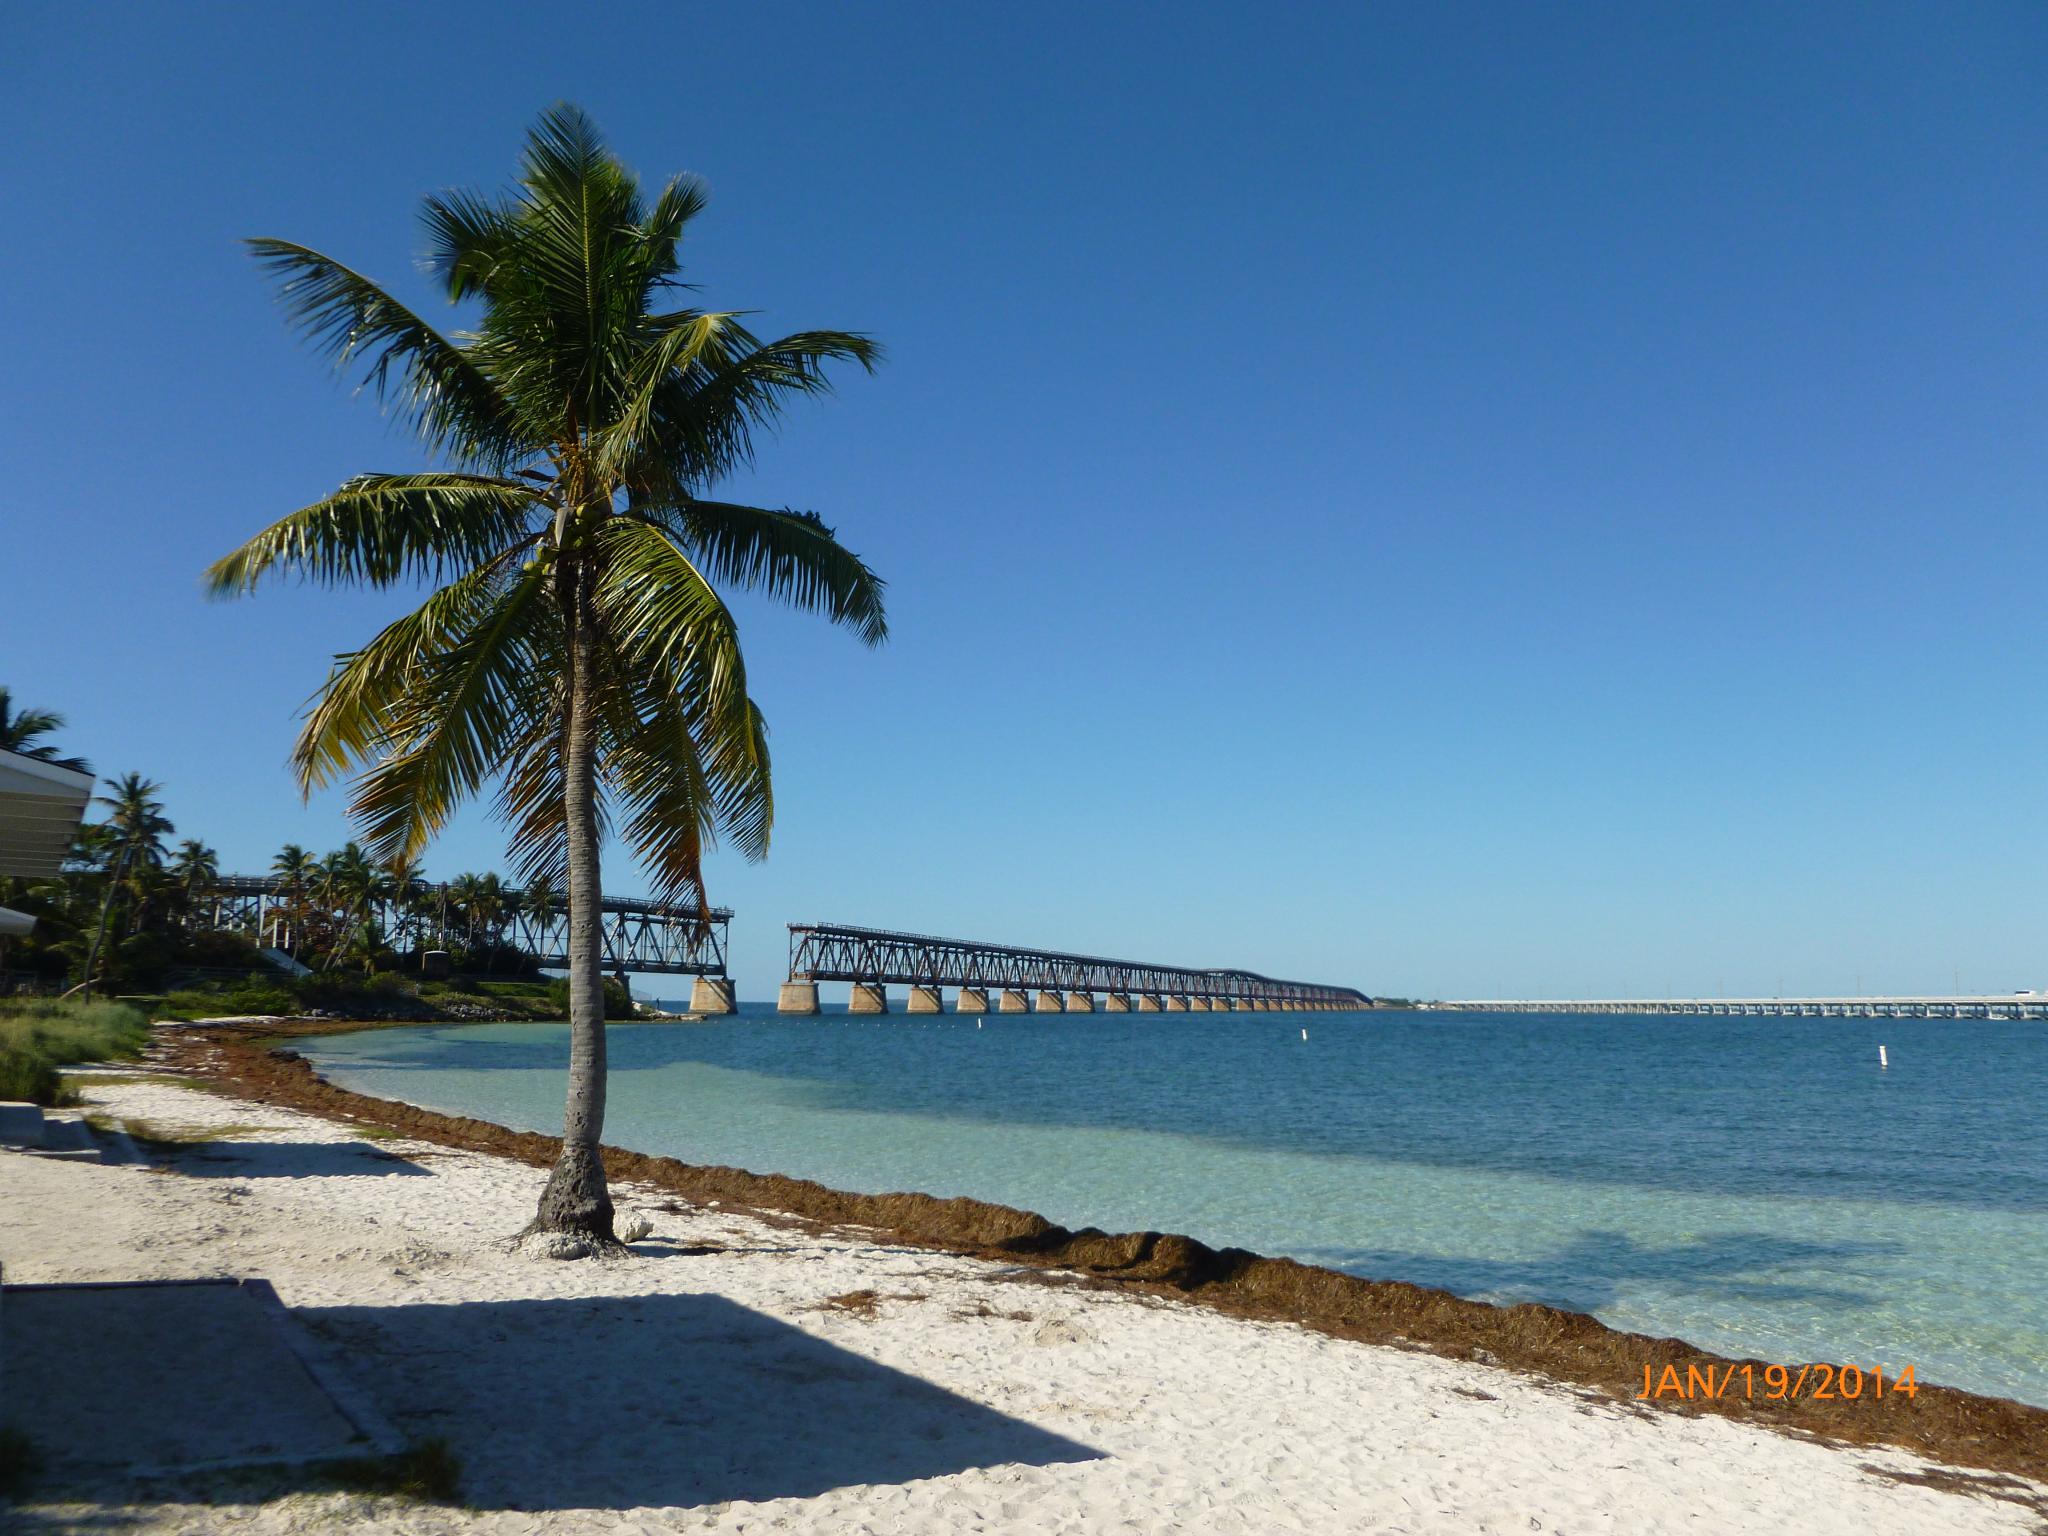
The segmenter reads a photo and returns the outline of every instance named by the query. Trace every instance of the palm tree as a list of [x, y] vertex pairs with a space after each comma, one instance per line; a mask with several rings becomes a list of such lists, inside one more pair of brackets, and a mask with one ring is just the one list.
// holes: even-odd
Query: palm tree
[[288, 900], [295, 902], [303, 900], [318, 868], [318, 861], [303, 846], [287, 842], [273, 861], [270, 872], [283, 883], [284, 893]]
[[466, 872], [451, 880], [445, 889], [446, 898], [463, 921], [467, 944], [474, 946], [478, 902], [481, 889], [481, 878], [474, 873]]
[[571, 1050], [564, 1141], [530, 1229], [611, 1242], [612, 1209], [599, 1158], [606, 1071], [600, 943], [600, 841], [608, 816], [650, 872], [657, 897], [705, 903], [701, 856], [718, 833], [751, 858], [765, 854], [774, 815], [764, 721], [748, 694], [735, 621], [712, 583], [755, 588], [848, 626], [870, 644], [885, 638], [881, 581], [814, 515], [707, 499], [706, 490], [751, 461], [754, 438], [792, 397], [824, 392], [829, 361], [875, 365], [879, 349], [862, 335], [823, 330], [762, 343], [732, 313], [660, 307], [679, 286], [678, 241], [705, 198], [694, 178], [673, 178], [650, 203], [583, 114], [566, 105], [546, 112], [529, 136], [517, 185], [501, 197], [456, 193], [425, 201], [431, 267], [452, 302], [480, 305], [472, 331], [446, 338], [366, 277], [309, 248], [277, 239], [252, 242], [297, 325], [342, 367], [361, 365], [367, 382], [453, 470], [360, 476], [258, 535], [208, 572], [216, 594], [246, 593], [272, 573], [380, 587], [426, 580], [436, 591], [331, 671], [293, 751], [305, 791], [358, 770], [351, 810], [378, 857], [419, 853], [460, 802], [495, 782], [518, 876], [563, 887], [570, 912]]
[[10, 689], [0, 684], [0, 749], [29, 757], [80, 773], [92, 773], [91, 767], [85, 760], [72, 756], [60, 756], [54, 746], [39, 742], [39, 738], [62, 728], [65, 718], [53, 711], [33, 709], [14, 710]]
[[132, 772], [109, 784], [114, 793], [96, 799], [111, 811], [106, 824], [119, 839], [117, 859], [108, 878], [95, 934], [87, 955], [83, 985], [86, 996], [90, 996], [115, 899], [131, 866], [155, 867], [163, 862], [163, 839], [175, 829], [162, 812], [161, 786]]
[[[318, 873], [319, 863], [307, 849], [294, 843], [286, 843], [272, 862], [270, 873], [281, 882], [286, 914], [282, 927], [283, 947], [296, 957], [300, 930], [305, 920], [304, 909], [309, 889]], [[268, 941], [275, 945], [280, 937], [278, 923], [274, 919]]]
[[330, 969], [339, 964], [368, 915], [370, 906], [379, 896], [383, 872], [359, 842], [351, 841], [340, 850], [331, 853], [319, 865], [321, 898], [336, 916], [339, 924], [322, 969]]
[[201, 893], [215, 885], [219, 877], [218, 855], [197, 839], [187, 839], [181, 842], [169, 866], [188, 912], [196, 905]]
[[398, 920], [398, 937], [400, 944], [409, 943], [418, 948], [420, 908], [425, 896], [426, 887], [419, 860], [411, 855], [401, 855], [388, 861], [383, 871], [387, 888], [384, 899], [389, 902]]
[[491, 953], [486, 966], [487, 971], [495, 968], [496, 951], [502, 941], [504, 924], [507, 916], [504, 886], [496, 872], [487, 872], [477, 882], [469, 906], [472, 922], [481, 924], [487, 937]]

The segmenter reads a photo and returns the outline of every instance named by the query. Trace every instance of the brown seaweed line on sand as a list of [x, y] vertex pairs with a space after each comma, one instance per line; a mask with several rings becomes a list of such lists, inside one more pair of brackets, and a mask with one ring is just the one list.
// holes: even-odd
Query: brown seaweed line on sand
[[[1217, 1250], [1181, 1234], [1071, 1231], [1030, 1212], [965, 1197], [941, 1198], [919, 1193], [854, 1194], [787, 1176], [701, 1166], [606, 1146], [605, 1165], [610, 1178], [662, 1188], [699, 1204], [720, 1203], [833, 1231], [857, 1230], [901, 1243], [1079, 1275], [1088, 1284], [1188, 1301], [1239, 1317], [1296, 1323], [1335, 1337], [1508, 1367], [1579, 1388], [1590, 1406], [1636, 1412], [1645, 1369], [1742, 1365], [1676, 1340], [1617, 1331], [1585, 1314], [1533, 1303], [1502, 1307], [1403, 1282], [1378, 1281], [1239, 1249]], [[1896, 1447], [1948, 1463], [2048, 1482], [2048, 1409], [1924, 1383], [1914, 1397], [1848, 1400], [1657, 1399], [1655, 1411], [1714, 1414], [1837, 1443]], [[188, 1027], [165, 1033], [167, 1066], [228, 1082], [246, 1097], [330, 1118], [385, 1127], [425, 1141], [505, 1156], [542, 1168], [553, 1164], [557, 1139], [344, 1090], [321, 1078], [300, 1055], [266, 1043], [284, 1035], [331, 1032], [272, 1023]], [[1978, 1491], [2048, 1513], [2037, 1497], [2000, 1479], [1971, 1480]]]

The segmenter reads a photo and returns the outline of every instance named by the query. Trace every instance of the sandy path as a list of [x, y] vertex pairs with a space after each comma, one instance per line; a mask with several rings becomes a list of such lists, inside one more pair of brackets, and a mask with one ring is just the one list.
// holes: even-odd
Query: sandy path
[[[656, 1231], [625, 1264], [545, 1263], [504, 1251], [530, 1209], [543, 1174], [516, 1163], [404, 1141], [365, 1141], [326, 1121], [167, 1084], [126, 1082], [93, 1090], [106, 1112], [167, 1127], [240, 1127], [232, 1137], [172, 1157], [170, 1172], [0, 1157], [0, 1253], [11, 1281], [260, 1275], [341, 1354], [351, 1376], [408, 1435], [446, 1437], [462, 1462], [465, 1509], [220, 1481], [181, 1489], [101, 1489], [99, 1504], [15, 1511], [21, 1529], [169, 1531], [808, 1532], [1436, 1532], [2029, 1532], [2039, 1519], [2014, 1503], [1893, 1482], [1869, 1469], [1919, 1473], [1913, 1457], [1823, 1447], [1719, 1419], [1651, 1415], [1497, 1370], [1228, 1318], [1204, 1309], [1062, 1287], [982, 1261], [803, 1233], [729, 1211], [650, 1211]], [[870, 1316], [826, 1300], [863, 1289], [881, 1293]]]

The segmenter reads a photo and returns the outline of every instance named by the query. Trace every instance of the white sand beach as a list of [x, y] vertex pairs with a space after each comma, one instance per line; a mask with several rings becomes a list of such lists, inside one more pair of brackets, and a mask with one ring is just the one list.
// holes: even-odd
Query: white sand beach
[[[2021, 1503], [1904, 1482], [1930, 1470], [1914, 1456], [1824, 1446], [1719, 1419], [1652, 1413], [1504, 1371], [1227, 1317], [1199, 1307], [1084, 1289], [991, 1263], [837, 1236], [622, 1188], [621, 1209], [647, 1211], [654, 1230], [626, 1262], [543, 1262], [508, 1250], [544, 1175], [516, 1162], [404, 1140], [365, 1140], [345, 1126], [168, 1083], [120, 1079], [92, 1088], [93, 1109], [180, 1135], [210, 1128], [220, 1139], [177, 1151], [161, 1167], [96, 1165], [0, 1154], [0, 1255], [9, 1283], [260, 1275], [335, 1354], [351, 1382], [405, 1436], [446, 1438], [463, 1468], [459, 1508], [346, 1492], [284, 1492], [250, 1478], [91, 1489], [95, 1501], [12, 1511], [19, 1530], [515, 1532], [1123, 1533], [1434, 1532], [2031, 1532], [2041, 1521]], [[872, 1308], [829, 1299], [873, 1291]]]

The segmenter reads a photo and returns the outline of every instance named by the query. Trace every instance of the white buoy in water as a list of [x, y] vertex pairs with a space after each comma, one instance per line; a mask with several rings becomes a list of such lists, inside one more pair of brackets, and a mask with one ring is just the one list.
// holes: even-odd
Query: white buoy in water
[[1880, 1065], [1881, 1069], [1888, 1069], [1888, 1061], [1887, 1050], [1885, 1046], [1881, 1044], [1879, 1050]]
[[983, 1028], [983, 1024], [981, 1020], [977, 1020], [977, 1029]]
[[1301, 1039], [1305, 1041], [1309, 1038], [1308, 1031], [1304, 1026], [1301, 1031]]

